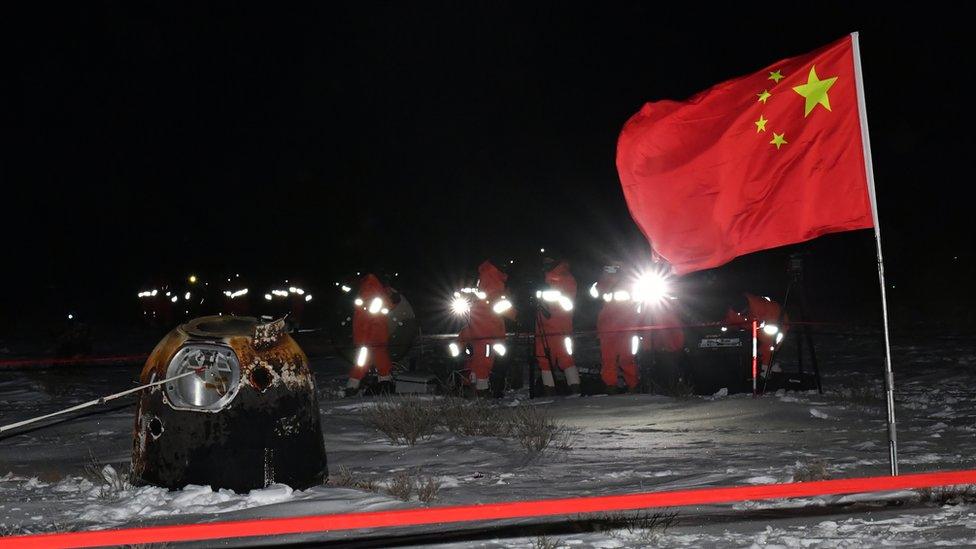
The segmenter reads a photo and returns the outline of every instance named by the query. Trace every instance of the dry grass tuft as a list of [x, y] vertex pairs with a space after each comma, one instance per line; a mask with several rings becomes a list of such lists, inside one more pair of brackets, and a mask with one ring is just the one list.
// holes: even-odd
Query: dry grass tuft
[[438, 413], [438, 407], [436, 401], [421, 399], [414, 396], [399, 397], [381, 396], [376, 399], [375, 405], [363, 409], [363, 419], [366, 424], [380, 431], [395, 444], [415, 445], [418, 440], [427, 439], [437, 430], [441, 423]]
[[832, 479], [831, 478], [826, 462], [818, 459], [807, 463], [797, 462], [796, 469], [793, 476], [794, 482], [806, 482]]

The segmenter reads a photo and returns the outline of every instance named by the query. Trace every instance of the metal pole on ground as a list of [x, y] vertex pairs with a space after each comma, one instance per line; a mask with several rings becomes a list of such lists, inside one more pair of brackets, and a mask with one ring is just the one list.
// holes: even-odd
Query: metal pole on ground
[[877, 260], [882, 306], [885, 356], [884, 371], [886, 398], [890, 472], [892, 476], [898, 475], [897, 438], [894, 405], [894, 380], [892, 371], [886, 288], [877, 202], [869, 135], [858, 34], [858, 32], [851, 33], [855, 76], [865, 169], [874, 225]]

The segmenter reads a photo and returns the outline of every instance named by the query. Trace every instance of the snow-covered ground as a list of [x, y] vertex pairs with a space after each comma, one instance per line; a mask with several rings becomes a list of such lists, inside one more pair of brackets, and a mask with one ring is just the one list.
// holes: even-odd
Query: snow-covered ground
[[[880, 348], [876, 340], [824, 336], [818, 340], [826, 394], [782, 392], [755, 400], [749, 395], [679, 399], [648, 394], [528, 400], [526, 392], [509, 394], [499, 406], [529, 405], [543, 407], [561, 422], [580, 430], [571, 447], [532, 458], [510, 439], [457, 436], [445, 431], [410, 446], [397, 446], [363, 423], [362, 408], [374, 405], [370, 398], [340, 399], [335, 396], [335, 380], [345, 366], [332, 360], [315, 361], [330, 469], [334, 475], [341, 465], [359, 478], [375, 481], [378, 491], [322, 486], [299, 492], [280, 484], [243, 495], [192, 486], [176, 493], [153, 487], [130, 487], [114, 490], [95, 485], [82, 474], [92, 455], [110, 475], [128, 465], [134, 407], [119, 406], [0, 439], [0, 534], [370, 510], [422, 505], [416, 498], [407, 503], [387, 494], [383, 487], [401, 470], [432, 476], [440, 483], [437, 505], [580, 495], [599, 495], [717, 485], [763, 484], [793, 480], [794, 473], [821, 460], [833, 477], [886, 474], [888, 468]], [[572, 526], [553, 524], [543, 538], [537, 521], [511, 521], [512, 528], [465, 541], [444, 534], [440, 546], [535, 547], [558, 542], [558, 546], [609, 547], [654, 546], [783, 546], [976, 545], [976, 505], [923, 503], [912, 493], [887, 494], [887, 504], [861, 502], [851, 496], [677, 510], [677, 521], [665, 531], [575, 531]], [[976, 468], [976, 339], [934, 339], [925, 343], [895, 345], [901, 472]], [[0, 423], [10, 423], [131, 386], [135, 370], [115, 368], [86, 368], [83, 372], [39, 371], [0, 372]], [[324, 540], [348, 541], [353, 534], [323, 535]], [[439, 540], [429, 536], [418, 543], [429, 546]]]

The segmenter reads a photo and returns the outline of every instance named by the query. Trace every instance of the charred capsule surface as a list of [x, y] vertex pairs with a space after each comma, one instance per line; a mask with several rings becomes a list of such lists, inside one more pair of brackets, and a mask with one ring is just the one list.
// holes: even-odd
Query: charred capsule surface
[[133, 447], [133, 476], [136, 482], [178, 489], [190, 483], [243, 492], [281, 482], [298, 490], [322, 483], [328, 473], [314, 380], [305, 355], [280, 321], [264, 325], [249, 317], [210, 317], [197, 318], [174, 329], [155, 347], [141, 374], [142, 383], [169, 380], [142, 393], [135, 421]]

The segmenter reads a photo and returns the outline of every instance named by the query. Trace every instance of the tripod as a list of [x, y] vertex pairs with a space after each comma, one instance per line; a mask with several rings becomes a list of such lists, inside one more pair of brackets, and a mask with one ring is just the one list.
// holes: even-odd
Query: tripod
[[[796, 338], [797, 350], [798, 372], [802, 384], [805, 375], [804, 364], [804, 341], [809, 349], [812, 366], [817, 389], [819, 393], [823, 394], [820, 371], [815, 349], [809, 326], [806, 322], [807, 300], [803, 281], [804, 275], [803, 256], [799, 253], [795, 253], [790, 256], [787, 270], [790, 277], [781, 311], [778, 325], [782, 327], [782, 321], [790, 302], [790, 298], [794, 292], [798, 294], [795, 318], [799, 320], [799, 333]], [[762, 394], [765, 393], [766, 385], [770, 376], [771, 371], [767, 371], [764, 377]], [[770, 370], [775, 356], [775, 351], [770, 360]]]
[[[551, 317], [551, 314], [546, 306], [537, 299], [534, 300], [535, 312], [535, 338], [541, 338], [543, 349], [543, 355], [552, 369], [552, 356], [551, 349], [543, 320]], [[538, 378], [541, 376], [535, 342], [529, 346], [531, 359], [530, 366], [535, 365], [530, 376], [530, 398], [536, 398], [536, 389]]]

